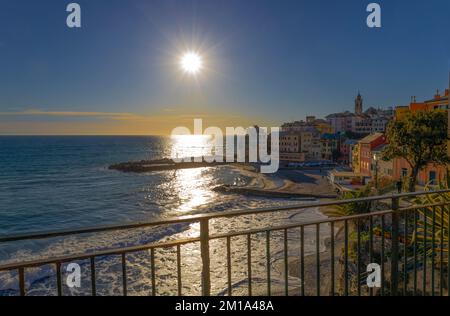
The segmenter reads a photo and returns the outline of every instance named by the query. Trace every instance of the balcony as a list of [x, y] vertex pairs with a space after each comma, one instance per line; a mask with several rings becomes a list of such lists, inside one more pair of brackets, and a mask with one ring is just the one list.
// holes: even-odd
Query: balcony
[[[115, 266], [119, 267], [120, 285], [113, 293], [121, 295], [137, 295], [135, 289], [130, 293], [129, 285], [132, 280], [130, 270], [135, 263], [134, 255], [139, 253], [148, 256], [149, 272], [147, 287], [151, 295], [167, 295], [158, 288], [170, 277], [174, 280], [169, 287], [173, 295], [186, 295], [184, 284], [198, 282], [203, 296], [215, 295], [246, 295], [347, 296], [448, 295], [450, 280], [448, 269], [449, 230], [449, 190], [424, 192], [284, 206], [262, 209], [248, 209], [180, 217], [151, 222], [132, 223], [127, 225], [95, 227], [68, 231], [39, 232], [31, 234], [0, 237], [0, 245], [22, 242], [33, 242], [54, 238], [93, 236], [107, 232], [114, 233], [126, 230], [151, 229], [162, 226], [183, 224], [198, 225], [199, 234], [188, 238], [54, 257], [46, 257], [35, 260], [8, 263], [0, 266], [0, 273], [7, 273], [18, 290], [13, 295], [27, 296], [31, 285], [26, 276], [30, 270], [45, 266], [54, 279], [54, 283], [45, 295], [68, 295], [70, 291], [64, 281], [65, 267], [72, 262], [85, 262], [89, 288], [83, 295], [101, 295], [98, 285], [101, 279], [102, 286], [114, 286], [103, 279], [97, 269], [105, 264], [104, 258], [113, 257]], [[211, 234], [210, 225], [217, 220], [253, 216], [268, 216], [272, 213], [351, 205], [372, 211], [366, 213], [307, 222], [301, 221], [289, 225], [271, 226], [242, 231], [232, 231], [222, 234]], [[175, 258], [173, 269], [168, 269], [167, 264], [158, 266], [157, 259], [165, 259], [162, 249], [169, 249]], [[196, 280], [192, 276], [187, 280], [183, 277], [193, 266], [181, 259], [198, 263], [201, 271]], [[413, 202], [415, 197], [444, 196], [440, 203], [432, 202], [418, 205]], [[374, 286], [370, 285], [371, 271], [367, 268], [374, 265], [380, 268], [380, 283]], [[242, 258], [239, 273], [245, 273], [244, 281], [236, 285], [234, 272], [237, 268], [236, 257]], [[199, 250], [186, 253], [187, 245], [195, 245]], [[240, 246], [234, 248], [237, 238], [241, 240]], [[273, 279], [276, 272], [281, 274], [281, 278]], [[254, 264], [257, 256], [260, 260], [258, 265]], [[158, 273], [164, 267], [164, 276]]]

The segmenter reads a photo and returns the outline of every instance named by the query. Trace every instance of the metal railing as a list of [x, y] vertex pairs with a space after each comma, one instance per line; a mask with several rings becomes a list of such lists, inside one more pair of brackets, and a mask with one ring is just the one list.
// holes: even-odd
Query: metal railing
[[[236, 237], [246, 237], [247, 252], [240, 255], [247, 257], [247, 294], [254, 295], [252, 277], [252, 235], [265, 234], [266, 276], [267, 289], [265, 293], [255, 293], [259, 295], [371, 295], [447, 295], [450, 282], [449, 263], [449, 201], [445, 200], [439, 203], [401, 207], [401, 199], [405, 199], [433, 194], [448, 194], [450, 190], [412, 193], [372, 197], [352, 200], [341, 200], [259, 209], [241, 210], [186, 216], [158, 221], [133, 223], [125, 225], [107, 226], [6, 236], [0, 236], [0, 244], [21, 241], [39, 240], [57, 237], [135, 229], [183, 223], [200, 223], [200, 233], [198, 237], [126, 247], [89, 253], [63, 256], [0, 265], [0, 272], [17, 271], [19, 293], [23, 296], [27, 294], [25, 278], [27, 269], [53, 264], [56, 269], [57, 295], [63, 295], [63, 289], [61, 265], [78, 260], [89, 260], [91, 275], [91, 295], [97, 295], [96, 258], [107, 256], [121, 256], [122, 294], [127, 296], [127, 254], [150, 250], [151, 280], [152, 296], [157, 294], [155, 254], [155, 249], [170, 248], [176, 249], [176, 274], [178, 295], [182, 295], [181, 246], [194, 243], [200, 243], [202, 296], [211, 295], [211, 273], [210, 240], [224, 240], [226, 244], [226, 265], [227, 295], [233, 295], [232, 279], [231, 240]], [[354, 215], [234, 232], [219, 234], [210, 234], [210, 220], [215, 219], [281, 212], [311, 208], [344, 206], [349, 204], [373, 203], [390, 200], [390, 208]], [[273, 293], [271, 277], [271, 235], [277, 232], [281, 233], [284, 253], [284, 292]], [[300, 230], [299, 242], [298, 273], [300, 286], [293, 291], [289, 286], [289, 253], [288, 232], [294, 229]], [[314, 261], [315, 269], [315, 277], [312, 285], [306, 274], [305, 233], [306, 228], [316, 230], [312, 241], [315, 245]], [[381, 288], [369, 288], [365, 283], [367, 276], [365, 265], [372, 262], [379, 263], [381, 270]], [[329, 230], [330, 238], [328, 251], [320, 251], [320, 232], [325, 225]], [[431, 221], [420, 211], [432, 208], [433, 216]], [[328, 255], [329, 265], [322, 267], [321, 260]], [[431, 236], [427, 236], [429, 229], [428, 225], [432, 225]], [[418, 241], [418, 234], [422, 234], [422, 242]], [[324, 270], [328, 272], [326, 281], [323, 274]], [[327, 283], [326, 294], [323, 284]], [[419, 290], [419, 280], [423, 284]], [[436, 272], [440, 275], [436, 281]]]

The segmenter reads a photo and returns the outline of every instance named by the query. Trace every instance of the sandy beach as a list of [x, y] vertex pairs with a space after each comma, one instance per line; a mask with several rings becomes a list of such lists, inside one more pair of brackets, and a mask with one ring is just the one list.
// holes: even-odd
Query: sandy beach
[[327, 179], [326, 170], [295, 170], [291, 169], [285, 170], [280, 170], [276, 173], [272, 175], [258, 173], [254, 168], [250, 166], [241, 165], [237, 166], [243, 174], [252, 177], [251, 182], [243, 186], [221, 186], [214, 189], [219, 192], [270, 197], [279, 198], [310, 198], [317, 199], [336, 198], [337, 196]]
[[[325, 200], [328, 198], [335, 198], [336, 195], [326, 176], [327, 170], [279, 170], [275, 175], [267, 175], [256, 172], [253, 168], [246, 166], [240, 166], [241, 172], [253, 178], [250, 183], [244, 186], [228, 190], [234, 193], [239, 193], [249, 195], [259, 195], [269, 197], [296, 197], [301, 196], [307, 198]], [[330, 295], [332, 291], [331, 267], [334, 263], [334, 294], [338, 293], [340, 288], [339, 279], [342, 273], [342, 270], [339, 261], [342, 255], [342, 251], [344, 243], [343, 223], [335, 223], [334, 250], [334, 256], [332, 259], [331, 238], [325, 238], [325, 249], [319, 254], [320, 276], [320, 287], [321, 295]], [[302, 291], [301, 287], [289, 288], [289, 295], [299, 295], [303, 294], [309, 296], [317, 295], [317, 258], [316, 254], [311, 254], [304, 257], [303, 269], [305, 289]], [[289, 257], [288, 269], [289, 277], [292, 277], [301, 279], [301, 262], [300, 258]], [[318, 211], [326, 217], [330, 208], [322, 207]], [[285, 295], [277, 292], [273, 295]]]
[[[334, 244], [334, 255], [332, 258], [331, 239], [327, 238], [325, 241], [325, 245], [326, 249], [319, 254], [320, 276], [320, 295], [324, 296], [328, 296], [332, 294], [332, 286], [331, 269], [333, 263], [334, 265], [334, 294], [338, 293], [340, 289], [340, 277], [342, 273], [342, 266], [340, 263], [340, 259], [342, 255], [342, 251], [344, 244], [344, 240], [343, 227], [342, 223], [336, 223], [335, 227]], [[315, 253], [311, 255], [305, 256], [304, 269], [304, 285], [305, 283], [304, 295], [309, 296], [315, 296], [317, 293], [317, 257]], [[301, 276], [301, 259], [296, 259], [289, 262], [289, 275], [300, 278]], [[301, 288], [296, 291], [291, 291], [290, 295], [298, 295], [302, 293]], [[326, 216], [327, 208], [321, 208], [320, 212]]]

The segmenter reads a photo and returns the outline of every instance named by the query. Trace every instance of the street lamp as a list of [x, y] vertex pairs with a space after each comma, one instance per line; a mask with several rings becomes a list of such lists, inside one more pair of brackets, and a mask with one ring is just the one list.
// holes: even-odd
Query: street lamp
[[378, 157], [376, 153], [373, 154], [373, 159], [375, 162], [375, 189], [379, 190], [378, 189]]

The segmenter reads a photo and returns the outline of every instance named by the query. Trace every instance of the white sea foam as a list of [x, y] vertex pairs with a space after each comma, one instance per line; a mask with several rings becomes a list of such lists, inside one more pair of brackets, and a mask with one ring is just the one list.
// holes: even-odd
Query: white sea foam
[[[64, 238], [58, 238], [38, 243], [17, 243], [4, 249], [1, 257], [6, 258], [2, 263], [24, 261], [71, 254], [78, 254], [114, 248], [180, 239], [199, 235], [199, 225], [195, 223], [132, 230]], [[220, 195], [212, 191], [211, 187], [205, 188], [210, 182], [199, 188], [195, 181], [196, 177], [212, 177], [210, 171], [202, 170], [189, 173], [189, 186], [178, 189], [181, 202], [161, 199], [159, 203], [168, 209], [175, 207], [178, 211], [166, 214], [162, 217], [172, 216], [186, 210], [195, 208], [197, 212], [212, 211], [218, 212], [237, 208], [276, 206], [300, 202], [295, 200], [254, 198], [231, 195]], [[229, 218], [213, 219], [210, 224], [210, 233], [215, 234], [271, 227], [323, 218], [316, 208], [305, 209]], [[129, 295], [147, 295], [151, 293], [151, 266], [150, 255], [148, 250], [127, 255], [127, 282]], [[176, 248], [155, 250], [156, 295], [177, 295], [177, 273]], [[199, 243], [181, 246], [182, 295], [197, 295], [201, 293], [201, 260]], [[96, 257], [96, 276], [98, 295], [120, 295], [122, 290], [121, 260], [119, 256]], [[231, 245], [232, 277], [232, 286], [234, 294], [246, 294], [248, 281], [247, 260], [247, 236], [232, 237]], [[253, 293], [265, 293], [267, 287], [266, 248], [266, 234], [253, 234], [251, 239], [252, 269], [252, 285]], [[226, 276], [227, 272], [226, 241], [222, 239], [210, 241], [212, 294], [225, 295], [228, 287]], [[27, 294], [32, 295], [56, 294], [55, 268], [51, 266], [26, 269], [26, 278]], [[284, 287], [284, 256], [283, 231], [272, 232], [270, 243], [272, 290], [280, 293]], [[64, 285], [64, 295], [81, 295], [90, 293], [90, 263], [86, 261], [79, 261], [82, 268], [82, 287], [78, 289], [70, 289]], [[18, 294], [17, 272], [0, 273], [0, 295]], [[290, 229], [288, 233], [288, 260], [300, 257], [300, 238], [299, 229]], [[305, 231], [305, 255], [312, 254], [315, 250], [315, 227], [307, 227]], [[324, 251], [324, 239], [329, 236], [329, 227], [323, 224], [320, 233], [320, 249]], [[234, 182], [241, 182], [250, 175], [245, 172], [240, 175], [235, 173]], [[290, 287], [298, 287], [300, 282], [299, 278], [289, 277]], [[182, 182], [177, 184], [160, 183], [164, 189], [186, 185]], [[260, 174], [252, 181], [253, 185], [261, 185]], [[276, 183], [282, 183], [277, 179], [270, 179]]]

